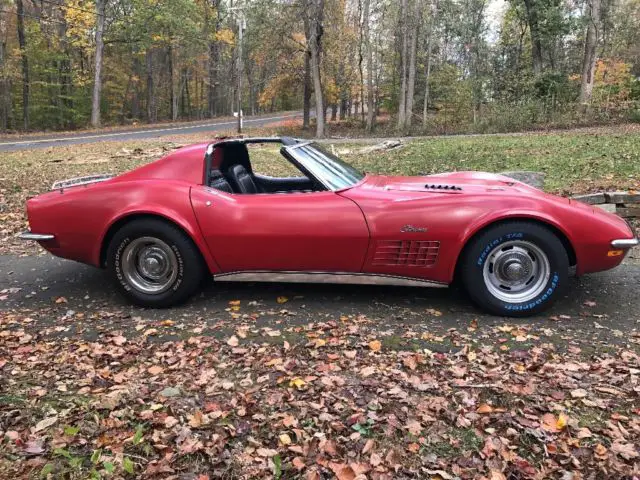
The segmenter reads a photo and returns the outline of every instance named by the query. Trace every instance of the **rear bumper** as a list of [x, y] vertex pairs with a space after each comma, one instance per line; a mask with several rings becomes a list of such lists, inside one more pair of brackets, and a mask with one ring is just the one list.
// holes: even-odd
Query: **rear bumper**
[[28, 230], [18, 235], [17, 238], [27, 241], [43, 241], [52, 240], [56, 238], [53, 234], [49, 234], [33, 233]]
[[619, 249], [629, 249], [639, 245], [639, 241], [636, 237], [632, 239], [621, 239], [613, 240], [611, 243], [611, 247]]

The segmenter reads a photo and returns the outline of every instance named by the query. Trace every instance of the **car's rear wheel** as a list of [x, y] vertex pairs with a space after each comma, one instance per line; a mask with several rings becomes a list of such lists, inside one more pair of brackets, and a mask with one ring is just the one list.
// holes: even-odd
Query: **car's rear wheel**
[[122, 293], [133, 302], [139, 305], [158, 308], [171, 306], [184, 301], [200, 286], [205, 270], [200, 253], [190, 238], [176, 226], [158, 219], [141, 219], [131, 221], [117, 231], [110, 242], [107, 254], [107, 267]]
[[569, 263], [567, 253], [561, 240], [548, 228], [539, 224], [528, 222], [510, 222], [493, 226], [472, 239], [465, 249], [460, 266], [463, 283], [472, 300], [480, 307], [494, 314], [499, 315], [519, 317], [537, 314], [547, 309], [559, 298], [567, 283]]

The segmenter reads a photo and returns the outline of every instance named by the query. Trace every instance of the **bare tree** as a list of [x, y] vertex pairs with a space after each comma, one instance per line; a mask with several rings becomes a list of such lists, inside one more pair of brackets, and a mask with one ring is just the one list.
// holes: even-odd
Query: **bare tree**
[[426, 40], [425, 79], [425, 85], [423, 105], [423, 125], [426, 126], [428, 118], [428, 108], [430, 92], [430, 79], [432, 59], [433, 43], [433, 32], [436, 25], [439, 5], [439, 0], [435, 0], [435, 4], [431, 11], [427, 26]]
[[421, 12], [422, 0], [414, 0], [414, 10], [411, 15], [410, 32], [411, 36], [409, 54], [409, 67], [407, 83], [407, 97], [405, 106], [406, 110], [405, 119], [405, 128], [410, 126], [412, 122], [415, 89], [416, 71], [417, 43]]
[[23, 1], [21, 0], [16, 0], [17, 10], [17, 28], [18, 38], [21, 56], [22, 70], [22, 81], [23, 113], [23, 126], [26, 131], [29, 127], [29, 99], [30, 95], [29, 68], [29, 63], [26, 51], [26, 39], [24, 25], [24, 17], [25, 15]]
[[[208, 28], [213, 28], [213, 36], [209, 31], [208, 56], [208, 84], [207, 88], [208, 106], [208, 116], [212, 118], [216, 115], [217, 111], [218, 81], [219, 46], [215, 36], [220, 27], [220, 0], [211, 0], [211, 7], [214, 11], [215, 18]], [[208, 16], [209, 9], [207, 7], [206, 11]], [[207, 17], [207, 23], [211, 20]]]
[[599, 41], [601, 8], [601, 0], [588, 0], [587, 4], [588, 10], [588, 21], [586, 33], [584, 53], [582, 65], [581, 86], [579, 101], [581, 109], [586, 110], [591, 99], [593, 90], [595, 69], [597, 57], [597, 46]]
[[539, 22], [539, 8], [543, 8], [538, 5], [540, 2], [533, 0], [524, 0], [524, 4], [525, 4], [531, 39], [531, 44], [532, 66], [534, 75], [538, 75], [542, 73], [543, 67], [543, 52], [542, 39]]
[[312, 90], [311, 73], [311, 65], [310, 52], [307, 50], [305, 50], [304, 55], [304, 73], [303, 96], [303, 128], [308, 129], [310, 125], [310, 117], [311, 95]]
[[146, 51], [145, 58], [146, 56], [147, 78], [147, 119], [148, 123], [154, 123], [157, 119], [156, 101], [154, 88], [153, 67], [153, 49], [150, 45]]
[[[415, 90], [416, 68], [417, 42], [421, 1], [415, 0], [411, 6], [408, 4], [407, 0], [402, 0], [401, 5], [400, 20], [398, 26], [400, 32], [402, 36], [401, 59], [401, 85], [398, 118], [398, 122], [397, 126], [399, 130], [404, 130], [411, 125]], [[409, 7], [413, 7], [410, 12]]]
[[400, 130], [404, 130], [406, 123], [406, 99], [407, 91], [408, 49], [407, 26], [407, 0], [401, 0], [400, 15], [398, 25], [398, 30], [400, 33], [402, 39], [401, 50], [401, 76], [399, 106], [398, 112], [397, 127]]
[[370, 11], [370, 0], [364, 0], [363, 13], [364, 22], [363, 29], [363, 33], [366, 50], [367, 60], [367, 107], [366, 130], [370, 133], [372, 132], [375, 124], [375, 119], [376, 109], [374, 99], [374, 93], [373, 76], [374, 72], [373, 55], [373, 50], [370, 35], [369, 15]]
[[11, 111], [11, 81], [5, 70], [6, 66], [6, 47], [5, 37], [7, 25], [4, 18], [0, 18], [0, 131], [4, 132], [8, 127], [10, 111]]
[[306, 0], [305, 19], [308, 35], [307, 41], [310, 54], [311, 74], [313, 82], [316, 112], [316, 137], [321, 138], [325, 137], [325, 109], [322, 88], [320, 63], [321, 61], [321, 51], [323, 30], [324, 12], [324, 0]]
[[106, 0], [96, 0], [96, 31], [95, 38], [96, 46], [95, 59], [94, 80], [92, 100], [91, 125], [94, 127], [99, 127], [101, 122], [100, 113], [100, 107], [102, 84], [102, 70], [103, 60], [104, 42], [103, 38], [105, 21]]

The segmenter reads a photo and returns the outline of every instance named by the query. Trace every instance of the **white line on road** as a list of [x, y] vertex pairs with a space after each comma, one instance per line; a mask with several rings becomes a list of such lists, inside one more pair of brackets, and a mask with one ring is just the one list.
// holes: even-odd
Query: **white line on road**
[[[88, 139], [111, 137], [149, 133], [163, 132], [185, 130], [195, 128], [210, 126], [214, 126], [237, 125], [237, 120], [220, 123], [207, 123], [187, 126], [158, 129], [153, 129], [134, 131], [110, 133], [90, 135], [84, 135], [73, 137], [63, 137], [46, 139], [32, 140], [28, 140], [16, 142], [10, 142], [0, 143], [1, 146], [25, 145], [42, 143], [63, 142]], [[289, 115], [252, 119], [247, 119], [243, 120], [244, 123], [264, 121], [277, 120], [299, 116], [299, 114], [291, 114]]]

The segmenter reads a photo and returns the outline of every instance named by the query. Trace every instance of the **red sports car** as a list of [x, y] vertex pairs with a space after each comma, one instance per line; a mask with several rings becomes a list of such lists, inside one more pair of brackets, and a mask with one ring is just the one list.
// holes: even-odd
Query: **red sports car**
[[[213, 143], [190, 146], [120, 176], [91, 176], [54, 183], [52, 190], [27, 201], [30, 230], [20, 237], [37, 241], [52, 254], [107, 269], [123, 293], [136, 303], [151, 307], [167, 307], [190, 297], [208, 274], [216, 280], [342, 282], [446, 287], [459, 278], [476, 304], [497, 315], [527, 316], [548, 308], [563, 292], [571, 265], [578, 275], [610, 269], [620, 264], [629, 248], [639, 244], [628, 224], [617, 216], [568, 199], [550, 195], [507, 177], [479, 172], [458, 172], [419, 177], [368, 176], [341, 160], [318, 143], [286, 138], [221, 139]], [[255, 174], [247, 145], [255, 143], [281, 143], [280, 153], [299, 170], [299, 176], [279, 178]]]

